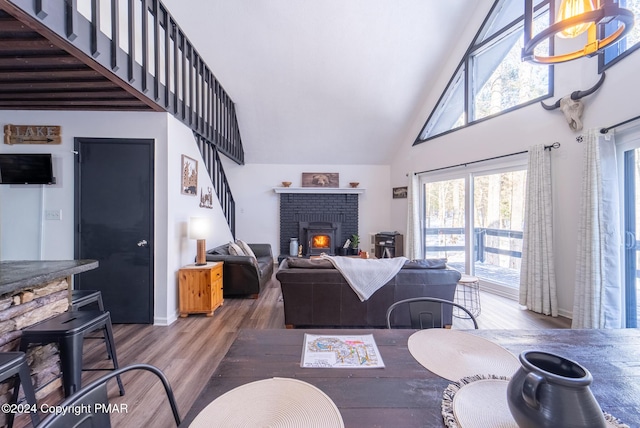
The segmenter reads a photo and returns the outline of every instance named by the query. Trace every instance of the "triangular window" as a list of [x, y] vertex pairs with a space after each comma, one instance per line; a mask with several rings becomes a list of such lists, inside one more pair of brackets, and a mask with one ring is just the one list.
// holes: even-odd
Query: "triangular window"
[[[521, 0], [497, 0], [453, 76], [414, 144], [417, 144], [460, 128], [541, 100], [553, 94], [553, 66], [534, 64], [521, 61], [521, 51], [523, 46], [524, 4]], [[534, 2], [534, 34], [548, 27], [552, 19], [549, 9], [552, 0], [539, 0]], [[551, 47], [548, 42], [540, 46], [541, 53], [549, 54]]]
[[[627, 9], [633, 12], [635, 16], [635, 25], [628, 35], [618, 42], [604, 49], [604, 54], [599, 56], [599, 71], [600, 73], [626, 56], [640, 47], [640, 0], [618, 0], [619, 6]], [[613, 20], [599, 29], [606, 37], [616, 31], [620, 24], [618, 20]]]

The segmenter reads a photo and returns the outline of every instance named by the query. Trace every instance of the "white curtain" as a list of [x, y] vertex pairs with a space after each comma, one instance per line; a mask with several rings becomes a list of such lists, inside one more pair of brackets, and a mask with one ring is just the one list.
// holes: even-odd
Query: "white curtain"
[[529, 148], [528, 153], [527, 187], [526, 192], [522, 258], [521, 264], [519, 304], [526, 306], [530, 310], [547, 315], [558, 316], [558, 310], [556, 286], [554, 267], [553, 240], [553, 223], [550, 162], [550, 151], [544, 149], [544, 145], [537, 145]]
[[575, 285], [572, 328], [622, 328], [623, 310], [623, 291], [620, 269], [621, 254], [620, 241], [620, 225], [616, 152], [613, 133], [601, 134], [596, 129], [587, 131], [584, 147], [582, 186], [580, 206]]
[[405, 243], [405, 256], [411, 260], [415, 259], [419, 259], [423, 257], [422, 250], [423, 246], [421, 229], [420, 208], [420, 194], [419, 177], [413, 173], [409, 173], [407, 223], [407, 229]]

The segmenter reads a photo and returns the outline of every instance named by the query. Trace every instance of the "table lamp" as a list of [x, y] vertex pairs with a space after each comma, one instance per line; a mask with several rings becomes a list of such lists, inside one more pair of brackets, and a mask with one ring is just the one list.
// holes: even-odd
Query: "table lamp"
[[188, 234], [190, 239], [197, 239], [197, 246], [196, 265], [206, 265], [206, 257], [205, 240], [209, 232], [209, 220], [205, 217], [191, 217], [189, 221], [189, 230]]

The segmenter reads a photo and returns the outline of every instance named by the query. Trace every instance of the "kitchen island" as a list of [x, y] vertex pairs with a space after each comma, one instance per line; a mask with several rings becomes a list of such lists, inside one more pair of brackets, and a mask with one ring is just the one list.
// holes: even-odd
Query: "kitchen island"
[[94, 269], [98, 267], [98, 261], [94, 260], [61, 260], [59, 261], [0, 261], [0, 296], [1, 296], [34, 286], [42, 285], [60, 278], [65, 278], [75, 274]]
[[[18, 351], [22, 329], [66, 311], [69, 306], [69, 292], [72, 276], [98, 267], [98, 260], [59, 260], [55, 261], [0, 261], [0, 352]], [[32, 346], [27, 355], [38, 398], [43, 397], [55, 390], [61, 388], [59, 360], [57, 345], [50, 344], [43, 346]], [[6, 415], [0, 414], [0, 419]]]

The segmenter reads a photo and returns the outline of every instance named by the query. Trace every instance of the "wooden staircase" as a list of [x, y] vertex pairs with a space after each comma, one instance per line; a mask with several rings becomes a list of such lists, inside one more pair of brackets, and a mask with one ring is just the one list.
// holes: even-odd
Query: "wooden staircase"
[[0, 0], [0, 109], [157, 111], [170, 113], [193, 131], [231, 230], [235, 234], [235, 204], [218, 155], [225, 155], [240, 165], [244, 164], [244, 153], [234, 103], [165, 6], [158, 0], [52, 0]]

